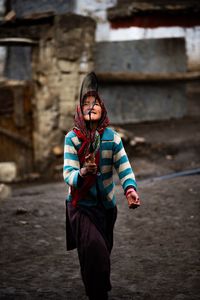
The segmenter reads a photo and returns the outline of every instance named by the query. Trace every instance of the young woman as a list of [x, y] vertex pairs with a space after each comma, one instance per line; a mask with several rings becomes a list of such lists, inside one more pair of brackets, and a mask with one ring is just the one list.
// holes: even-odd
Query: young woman
[[66, 203], [67, 250], [77, 248], [80, 264], [82, 279], [85, 287], [86, 293], [90, 300], [104, 300], [108, 299], [108, 291], [111, 290], [110, 275], [110, 255], [113, 244], [113, 230], [117, 215], [116, 200], [114, 191], [113, 172], [113, 166], [116, 170], [127, 199], [129, 208], [136, 208], [141, 204], [137, 192], [137, 186], [134, 174], [123, 146], [120, 136], [112, 129], [108, 127], [109, 122], [105, 106], [98, 93], [98, 86], [96, 77], [94, 73], [88, 74], [83, 82], [81, 91], [80, 102], [77, 108], [73, 130], [66, 134], [64, 148], [64, 163], [63, 174], [65, 182], [69, 185], [69, 191]]

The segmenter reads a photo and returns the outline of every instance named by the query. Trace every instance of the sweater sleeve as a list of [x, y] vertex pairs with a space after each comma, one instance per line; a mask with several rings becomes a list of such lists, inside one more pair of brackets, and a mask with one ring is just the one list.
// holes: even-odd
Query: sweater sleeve
[[117, 172], [123, 188], [124, 192], [125, 192], [128, 187], [133, 187], [136, 191], [137, 189], [137, 184], [136, 182], [134, 173], [131, 166], [127, 155], [123, 145], [122, 141], [120, 137], [116, 132], [114, 135], [114, 153], [113, 158], [114, 166]]
[[73, 143], [71, 138], [67, 135], [65, 136], [64, 147], [64, 159], [63, 174], [64, 180], [69, 186], [73, 187], [78, 188], [78, 187], [80, 180], [79, 169], [80, 171], [80, 165], [78, 156], [77, 151]]

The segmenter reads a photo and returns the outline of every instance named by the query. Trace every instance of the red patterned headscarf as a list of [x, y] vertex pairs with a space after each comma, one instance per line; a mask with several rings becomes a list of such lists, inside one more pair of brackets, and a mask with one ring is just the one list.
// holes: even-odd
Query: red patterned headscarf
[[90, 91], [85, 94], [83, 98], [80, 102], [81, 102], [78, 106], [77, 104], [77, 109], [76, 111], [74, 123], [75, 123], [75, 127], [77, 127], [85, 136], [89, 136], [90, 132], [89, 134], [88, 128], [84, 119], [84, 116], [82, 111], [82, 107], [84, 99], [89, 96], [93, 96], [99, 103], [102, 109], [102, 113], [101, 118], [99, 122], [97, 127], [97, 131], [101, 134], [104, 129], [109, 125], [109, 121], [104, 103], [100, 98], [97, 92], [93, 91]]
[[[84, 145], [85, 148], [89, 148], [89, 144], [93, 142], [94, 140], [96, 131], [101, 135], [102, 135], [105, 129], [109, 124], [109, 121], [104, 103], [100, 98], [97, 92], [93, 91], [88, 91], [84, 96], [80, 103], [77, 107], [74, 122], [75, 127], [74, 130], [75, 131], [77, 135], [79, 135], [81, 139], [85, 142]], [[102, 111], [101, 119], [99, 121], [96, 129], [94, 130], [93, 130], [89, 127], [84, 119], [82, 108], [83, 103], [84, 99], [88, 96], [94, 96], [95, 98], [99, 103], [101, 107]]]
[[[79, 139], [82, 140], [82, 145], [78, 151], [78, 155], [81, 168], [85, 161], [85, 157], [89, 154], [90, 148], [91, 143], [93, 143], [97, 135], [102, 135], [105, 129], [109, 125], [109, 121], [106, 109], [103, 102], [100, 98], [97, 92], [93, 91], [88, 91], [84, 96], [81, 102], [77, 107], [74, 123], [75, 126], [73, 130], [76, 134]], [[84, 100], [88, 96], [94, 96], [99, 103], [102, 109], [101, 119], [99, 120], [97, 128], [93, 130], [87, 126], [83, 113], [82, 109], [82, 105]], [[84, 182], [81, 188], [77, 189], [72, 188], [72, 204], [76, 207], [80, 198], [86, 195], [91, 186], [95, 184], [96, 178], [97, 175], [88, 175], [84, 180]], [[98, 151], [95, 151], [95, 161], [98, 167], [99, 166], [100, 156], [99, 148]]]

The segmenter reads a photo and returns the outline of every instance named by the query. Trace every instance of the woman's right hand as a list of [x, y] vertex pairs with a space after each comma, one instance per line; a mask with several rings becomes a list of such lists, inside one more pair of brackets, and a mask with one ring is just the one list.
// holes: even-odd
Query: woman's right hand
[[82, 177], [93, 174], [96, 174], [97, 170], [97, 166], [95, 162], [95, 157], [93, 153], [90, 154], [85, 157], [85, 162], [83, 166], [80, 170], [80, 174]]

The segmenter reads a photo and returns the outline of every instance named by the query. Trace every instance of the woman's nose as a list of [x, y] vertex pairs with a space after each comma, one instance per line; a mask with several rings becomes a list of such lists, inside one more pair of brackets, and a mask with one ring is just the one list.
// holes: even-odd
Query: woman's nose
[[95, 105], [95, 102], [92, 103], [88, 105], [90, 106], [88, 107], [91, 111], [94, 107]]

